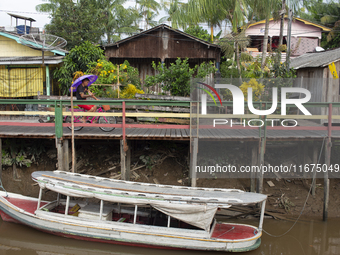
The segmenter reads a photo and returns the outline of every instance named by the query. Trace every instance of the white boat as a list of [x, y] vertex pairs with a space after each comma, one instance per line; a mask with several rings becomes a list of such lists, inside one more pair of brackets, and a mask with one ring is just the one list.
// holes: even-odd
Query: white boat
[[[235, 189], [200, 188], [132, 182], [59, 171], [39, 171], [32, 174], [32, 179], [39, 184], [40, 188], [39, 198], [33, 198], [11, 193], [0, 192], [0, 213], [3, 220], [24, 224], [42, 231], [61, 236], [90, 241], [146, 247], [176, 249], [211, 250], [217, 251], [240, 252], [256, 249], [260, 245], [262, 232], [266, 195], [246, 192]], [[261, 213], [258, 227], [244, 224], [216, 222], [215, 215], [219, 208], [261, 203]], [[56, 200], [51, 202], [41, 201], [43, 189], [53, 190], [58, 194]]]

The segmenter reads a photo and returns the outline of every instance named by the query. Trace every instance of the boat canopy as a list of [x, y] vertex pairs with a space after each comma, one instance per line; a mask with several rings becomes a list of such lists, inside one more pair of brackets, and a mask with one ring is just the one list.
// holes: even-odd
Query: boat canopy
[[87, 198], [95, 198], [106, 201], [117, 203], [125, 203], [137, 205], [150, 205], [156, 209], [172, 217], [192, 225], [208, 231], [211, 223], [218, 208], [227, 208], [233, 205], [253, 204], [264, 201], [267, 197], [266, 195], [246, 192], [235, 189], [224, 189], [202, 188], [178, 186], [132, 182], [79, 174], [61, 171], [39, 171], [32, 173], [32, 179], [38, 182], [40, 187], [45, 188], [69, 196]]

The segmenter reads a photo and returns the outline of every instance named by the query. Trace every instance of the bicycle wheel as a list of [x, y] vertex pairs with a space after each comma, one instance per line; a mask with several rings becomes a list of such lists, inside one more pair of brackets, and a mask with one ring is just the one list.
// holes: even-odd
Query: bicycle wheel
[[[71, 116], [67, 116], [65, 122], [66, 123], [71, 123]], [[74, 126], [74, 130], [77, 131], [81, 130], [83, 127], [81, 126]], [[68, 126], [69, 129], [72, 130], [72, 126]]]
[[[99, 123], [104, 124], [104, 123], [107, 124], [115, 124], [117, 123], [116, 118], [117, 117], [111, 116], [100, 116], [99, 119]], [[99, 127], [102, 131], [109, 132], [115, 129], [115, 127], [107, 127], [103, 126], [105, 127]]]

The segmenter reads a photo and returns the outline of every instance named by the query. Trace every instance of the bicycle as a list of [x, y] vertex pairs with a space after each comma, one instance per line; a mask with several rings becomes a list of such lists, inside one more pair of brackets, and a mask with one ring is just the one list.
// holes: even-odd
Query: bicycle
[[[106, 124], [117, 124], [116, 117], [112, 116], [87, 116], [86, 118], [86, 122], [88, 123], [92, 123], [96, 120], [97, 123]], [[99, 127], [102, 131], [107, 132], [109, 132], [115, 129], [115, 127]], [[82, 123], [82, 121], [81, 121], [83, 116], [74, 116], [74, 123]], [[71, 123], [71, 116], [65, 116], [64, 121], [66, 123]], [[85, 109], [81, 108], [76, 108], [75, 107], [74, 112], [86, 112]], [[82, 126], [74, 126], [74, 130], [77, 131], [81, 130], [84, 127]], [[96, 112], [105, 112], [102, 107], [99, 107]], [[72, 127], [70, 126], [67, 127], [71, 130], [72, 130]]]

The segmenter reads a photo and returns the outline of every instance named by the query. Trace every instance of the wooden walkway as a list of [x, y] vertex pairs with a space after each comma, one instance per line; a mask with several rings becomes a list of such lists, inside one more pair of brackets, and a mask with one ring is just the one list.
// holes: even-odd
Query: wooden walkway
[[[190, 140], [190, 129], [177, 128], [126, 128], [126, 139], [135, 140]], [[55, 130], [54, 126], [18, 126], [0, 125], [0, 138], [30, 138], [55, 139]], [[259, 139], [259, 129], [244, 129], [237, 127], [230, 129], [199, 129], [199, 138], [203, 139], [222, 140], [234, 140], [255, 141]], [[286, 128], [278, 130], [268, 129], [266, 134], [267, 140], [287, 141], [288, 140], [321, 140], [325, 137], [327, 137], [327, 130], [294, 130]], [[123, 132], [122, 128], [117, 128], [109, 132], [105, 132], [96, 127], [85, 127], [79, 131], [75, 131], [75, 139], [122, 139]], [[71, 130], [64, 126], [63, 131], [63, 139], [71, 139]], [[340, 130], [332, 130], [332, 138], [340, 139]], [[197, 131], [193, 129], [192, 132], [193, 137], [197, 135]], [[264, 135], [262, 130], [262, 136]]]

